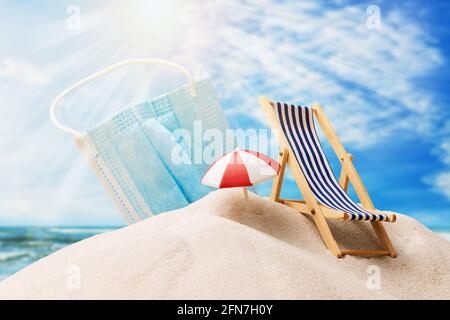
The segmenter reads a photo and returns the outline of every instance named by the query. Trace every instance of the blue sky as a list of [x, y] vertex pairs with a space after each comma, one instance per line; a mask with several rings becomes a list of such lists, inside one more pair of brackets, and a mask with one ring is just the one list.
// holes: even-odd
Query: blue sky
[[[54, 128], [47, 117], [51, 100], [64, 88], [83, 77], [123, 59], [138, 57], [155, 57], [169, 59], [188, 67], [196, 77], [210, 76], [232, 128], [263, 128], [267, 125], [257, 104], [257, 97], [262, 94], [274, 99], [307, 105], [316, 101], [321, 103], [349, 152], [353, 153], [356, 165], [377, 208], [410, 214], [431, 227], [450, 227], [450, 75], [448, 62], [450, 58], [449, 3], [445, 1], [294, 1], [213, 1], [207, 2], [179, 0], [157, 1], [45, 1], [0, 1], [0, 108], [1, 112], [0, 125], [0, 225], [122, 225], [120, 216], [76, 149], [72, 138]], [[65, 99], [60, 117], [67, 123], [81, 130], [87, 129], [124, 106], [147, 99], [184, 83], [184, 79], [176, 73], [159, 67], [125, 69], [93, 83]], [[368, 5], [380, 7], [381, 29], [370, 29], [366, 27]], [[298, 197], [293, 181], [288, 179], [283, 194]], [[80, 10], [79, 28], [73, 28], [74, 8]], [[263, 194], [270, 188], [267, 184], [258, 189]]]

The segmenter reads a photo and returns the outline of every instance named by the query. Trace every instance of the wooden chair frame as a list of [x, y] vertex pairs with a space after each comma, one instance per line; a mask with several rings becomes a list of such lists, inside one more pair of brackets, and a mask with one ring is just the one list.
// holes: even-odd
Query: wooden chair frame
[[[340, 249], [332, 234], [326, 219], [346, 220], [350, 220], [350, 215], [346, 213], [329, 208], [319, 203], [312, 192], [301, 169], [294, 156], [290, 156], [293, 152], [282, 130], [271, 101], [265, 97], [260, 97], [259, 102], [280, 145], [280, 155], [279, 162], [281, 166], [278, 176], [274, 178], [271, 195], [271, 199], [277, 202], [282, 203], [297, 210], [302, 213], [311, 215], [326, 246], [334, 255], [340, 258], [346, 255], [377, 256], [385, 256], [396, 257], [397, 254], [386, 232], [382, 222], [378, 221], [370, 221], [381, 247], [381, 250], [350, 250]], [[353, 186], [355, 191], [364, 209], [370, 212], [375, 212], [375, 208], [362, 181], [353, 164], [351, 154], [347, 153], [338, 138], [330, 123], [319, 104], [315, 103], [312, 107], [313, 113], [325, 134], [342, 165], [342, 169], [339, 182], [342, 188], [347, 192], [349, 181]], [[280, 195], [286, 164], [288, 165], [296, 182], [298, 187], [305, 200], [295, 200], [281, 199]], [[383, 213], [388, 216], [390, 222], [395, 222], [396, 218], [394, 214]]]

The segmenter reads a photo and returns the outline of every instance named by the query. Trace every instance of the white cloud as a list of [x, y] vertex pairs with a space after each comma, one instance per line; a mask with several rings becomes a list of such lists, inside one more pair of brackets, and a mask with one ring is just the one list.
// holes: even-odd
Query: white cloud
[[7, 80], [17, 80], [33, 84], [44, 84], [48, 82], [48, 76], [40, 71], [37, 67], [30, 63], [30, 62], [13, 59], [4, 59], [0, 61], [0, 79], [3, 78]]
[[[425, 75], [441, 64], [443, 60], [438, 50], [429, 44], [429, 36], [411, 19], [394, 10], [383, 15], [383, 26], [381, 30], [368, 30], [365, 23], [366, 13], [363, 7], [349, 6], [339, 8], [323, 6], [318, 2], [273, 3], [269, 1], [248, 1], [244, 4], [224, 2], [216, 14], [211, 14], [209, 18], [219, 22], [209, 28], [218, 34], [215, 39], [205, 38], [202, 48], [210, 48], [197, 54], [205, 56], [201, 63], [210, 63], [209, 67], [219, 80], [219, 86], [226, 90], [218, 93], [222, 99], [236, 102], [233, 108], [236, 115], [254, 117], [261, 120], [255, 98], [260, 94], [265, 94], [275, 99], [283, 99], [295, 103], [310, 104], [315, 101], [322, 103], [343, 140], [362, 147], [378, 143], [389, 136], [397, 129], [408, 129], [426, 136], [432, 123], [433, 95], [415, 84], [415, 79]], [[197, 30], [196, 35], [202, 34], [202, 30]]]
[[443, 162], [448, 165], [450, 165], [450, 136], [448, 141], [443, 141], [436, 151], [437, 155], [441, 157]]
[[437, 175], [433, 180], [433, 184], [437, 192], [439, 192], [446, 196], [446, 198], [450, 200], [450, 171], [446, 172], [444, 172]]
[[444, 195], [450, 201], [450, 141], [447, 137], [447, 139], [443, 141], [440, 145], [435, 148], [434, 153], [447, 167], [447, 170], [442, 171], [437, 174], [427, 176], [425, 179], [425, 182], [432, 186], [435, 191]]

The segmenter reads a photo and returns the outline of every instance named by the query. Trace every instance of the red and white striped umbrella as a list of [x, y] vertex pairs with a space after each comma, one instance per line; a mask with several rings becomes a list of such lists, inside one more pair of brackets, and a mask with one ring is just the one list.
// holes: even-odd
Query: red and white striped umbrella
[[261, 153], [248, 150], [237, 149], [224, 155], [215, 161], [208, 169], [205, 173], [202, 179], [202, 184], [218, 188], [243, 187], [253, 186], [257, 183], [267, 180], [277, 175], [280, 167], [279, 163], [271, 158]]

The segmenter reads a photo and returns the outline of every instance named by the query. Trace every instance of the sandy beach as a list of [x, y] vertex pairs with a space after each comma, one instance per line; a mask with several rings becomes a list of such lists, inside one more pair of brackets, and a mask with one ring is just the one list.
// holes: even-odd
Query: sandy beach
[[[183, 209], [163, 214], [121, 229], [92, 237], [65, 248], [31, 265], [0, 283], [0, 299], [7, 299], [450, 299], [450, 243], [435, 234], [412, 218], [399, 214], [397, 222], [386, 227], [398, 252], [398, 258], [380, 257], [365, 258], [348, 256], [339, 260], [328, 252], [310, 218], [282, 205], [250, 193], [250, 203], [245, 205], [241, 189], [217, 190]], [[332, 229], [340, 245], [347, 248], [361, 247], [370, 248], [375, 241], [367, 222], [331, 222]], [[80, 286], [71, 286], [75, 272]], [[379, 282], [373, 287], [374, 271]]]

